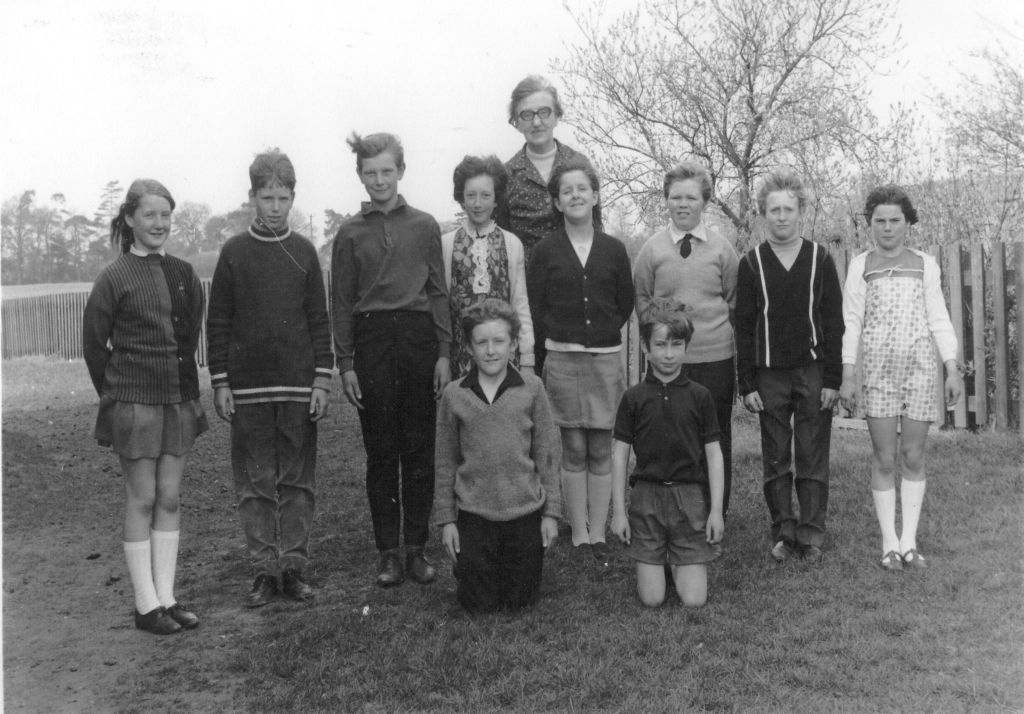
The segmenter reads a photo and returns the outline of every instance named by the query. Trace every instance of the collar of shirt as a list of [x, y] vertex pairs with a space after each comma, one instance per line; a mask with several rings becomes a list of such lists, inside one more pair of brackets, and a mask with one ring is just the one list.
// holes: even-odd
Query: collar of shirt
[[[372, 202], [367, 201], [365, 202], [361, 202], [361, 213], [364, 218], [376, 213], [380, 213], [382, 215], [386, 215], [379, 207], [374, 206]], [[392, 213], [403, 207], [408, 206], [403, 196], [399, 194], [395, 205], [389, 213]]]
[[644, 381], [657, 386], [684, 386], [690, 382], [683, 370], [672, 380], [666, 383], [659, 378], [650, 367], [648, 367]]
[[461, 388], [469, 389], [484, 402], [489, 404], [495, 401], [508, 389], [515, 387], [524, 385], [525, 383], [518, 371], [509, 363], [505, 378], [499, 386], [495, 394], [493, 401], [488, 401], [479, 382], [479, 375], [476, 365], [471, 366], [470, 370], [460, 383]]
[[[526, 144], [507, 162], [506, 169], [511, 173], [518, 170], [526, 170], [532, 165], [526, 153]], [[555, 139], [556, 148], [555, 153], [555, 163], [557, 164], [566, 159], [570, 152], [568, 148]]]
[[464, 219], [461, 226], [470, 237], [474, 237], [478, 236], [482, 237], [490, 235], [495, 230], [496, 225], [493, 219], [483, 229], [478, 231], [476, 227], [471, 224], [468, 219]]
[[669, 222], [668, 227], [669, 233], [675, 246], [682, 241], [687, 233], [691, 234], [693, 237], [705, 242], [708, 240], [706, 228], [702, 221], [690, 231], [680, 231], [673, 222]]
[[164, 247], [162, 246], [154, 253], [141, 250], [133, 243], [130, 247], [130, 254], [140, 257], [146, 257], [150, 255], [157, 255], [164, 257], [166, 254]]

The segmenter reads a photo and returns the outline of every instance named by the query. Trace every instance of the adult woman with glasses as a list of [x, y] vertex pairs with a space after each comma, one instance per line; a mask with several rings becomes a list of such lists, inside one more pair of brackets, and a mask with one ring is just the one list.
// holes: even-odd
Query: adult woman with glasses
[[728, 511], [731, 480], [731, 416], [735, 393], [735, 352], [732, 326], [738, 266], [738, 257], [731, 243], [702, 221], [703, 210], [711, 196], [712, 188], [710, 177], [704, 167], [694, 162], [684, 162], [668, 171], [664, 179], [664, 193], [670, 220], [668, 226], [652, 235], [642, 247], [636, 260], [634, 271], [637, 315], [642, 318], [654, 298], [665, 298], [684, 303], [694, 329], [684, 360], [687, 377], [709, 389], [714, 399], [721, 435], [725, 481], [723, 515]]
[[[542, 239], [557, 232], [564, 220], [554, 212], [547, 187], [549, 179], [555, 169], [582, 154], [554, 139], [554, 130], [563, 114], [563, 109], [556, 89], [545, 77], [531, 74], [518, 83], [512, 93], [509, 108], [509, 123], [525, 136], [525, 145], [505, 165], [509, 178], [506, 201], [498, 210], [495, 217], [498, 225], [519, 237], [524, 247], [525, 262], [528, 268], [533, 247]], [[595, 228], [601, 229], [599, 209], [595, 217]]]

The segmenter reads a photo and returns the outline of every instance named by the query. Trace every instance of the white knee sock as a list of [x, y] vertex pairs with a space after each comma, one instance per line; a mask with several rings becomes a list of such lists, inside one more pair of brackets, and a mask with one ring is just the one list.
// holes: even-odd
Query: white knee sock
[[153, 579], [157, 596], [162, 606], [169, 607], [176, 603], [174, 595], [174, 584], [180, 531], [163, 531], [151, 530]]
[[141, 614], [145, 614], [159, 607], [161, 602], [157, 596], [152, 576], [151, 557], [151, 544], [149, 540], [133, 542], [123, 542], [127, 565], [134, 592], [136, 610]]
[[901, 554], [917, 548], [916, 537], [925, 492], [926, 480], [912, 481], [904, 478], [901, 482], [902, 532], [899, 545]]
[[572, 530], [572, 540], [574, 546], [588, 544], [590, 540], [587, 524], [587, 510], [588, 506], [587, 489], [587, 475], [585, 471], [573, 472], [562, 468], [561, 475], [562, 496]]
[[881, 531], [882, 539], [882, 550], [883, 554], [893, 551], [899, 552], [899, 539], [896, 533], [895, 521], [896, 501], [896, 492], [894, 487], [887, 490], [872, 490], [876, 514]]
[[589, 535], [591, 543], [605, 542], [605, 533], [610, 503], [612, 483], [611, 474], [599, 475], [587, 472], [587, 496], [589, 520]]

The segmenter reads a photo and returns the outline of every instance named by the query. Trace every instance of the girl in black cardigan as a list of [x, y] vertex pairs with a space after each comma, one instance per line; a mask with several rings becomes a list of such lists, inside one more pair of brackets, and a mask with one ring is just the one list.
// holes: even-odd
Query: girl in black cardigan
[[611, 433], [617, 406], [625, 387], [621, 358], [621, 330], [633, 309], [634, 295], [629, 259], [622, 242], [595, 229], [600, 214], [598, 176], [589, 162], [581, 157], [555, 168], [547, 187], [556, 211], [563, 216], [563, 228], [537, 244], [528, 267], [527, 283], [531, 313], [534, 319], [537, 357], [562, 439], [561, 479], [563, 496], [572, 530], [573, 545], [580, 556], [593, 556], [601, 567], [608, 567], [609, 556], [605, 534], [611, 491]]

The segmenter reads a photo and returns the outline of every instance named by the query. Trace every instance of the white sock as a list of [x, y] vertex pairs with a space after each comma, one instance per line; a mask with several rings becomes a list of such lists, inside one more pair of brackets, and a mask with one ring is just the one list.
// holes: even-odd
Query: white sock
[[895, 521], [896, 501], [896, 492], [894, 487], [886, 490], [872, 490], [876, 514], [882, 535], [882, 549], [883, 555], [892, 551], [899, 552], [899, 539], [896, 533]]
[[902, 532], [899, 544], [901, 554], [913, 549], [917, 549], [916, 536], [925, 493], [926, 481], [923, 479], [919, 481], [912, 481], [904, 478], [901, 482]]
[[174, 586], [180, 530], [163, 531], [151, 530], [152, 552], [152, 562], [153, 578], [156, 594], [162, 606], [170, 607], [176, 603], [174, 595]]
[[562, 496], [572, 531], [572, 541], [574, 546], [589, 544], [590, 538], [587, 526], [587, 475], [585, 471], [573, 472], [562, 468], [561, 473]]
[[134, 592], [136, 610], [142, 615], [160, 607], [160, 602], [157, 596], [152, 576], [151, 557], [151, 544], [149, 540], [133, 542], [123, 542], [127, 565]]
[[605, 541], [605, 533], [610, 503], [612, 484], [611, 474], [598, 475], [587, 472], [587, 495], [589, 519], [589, 534], [591, 544]]

